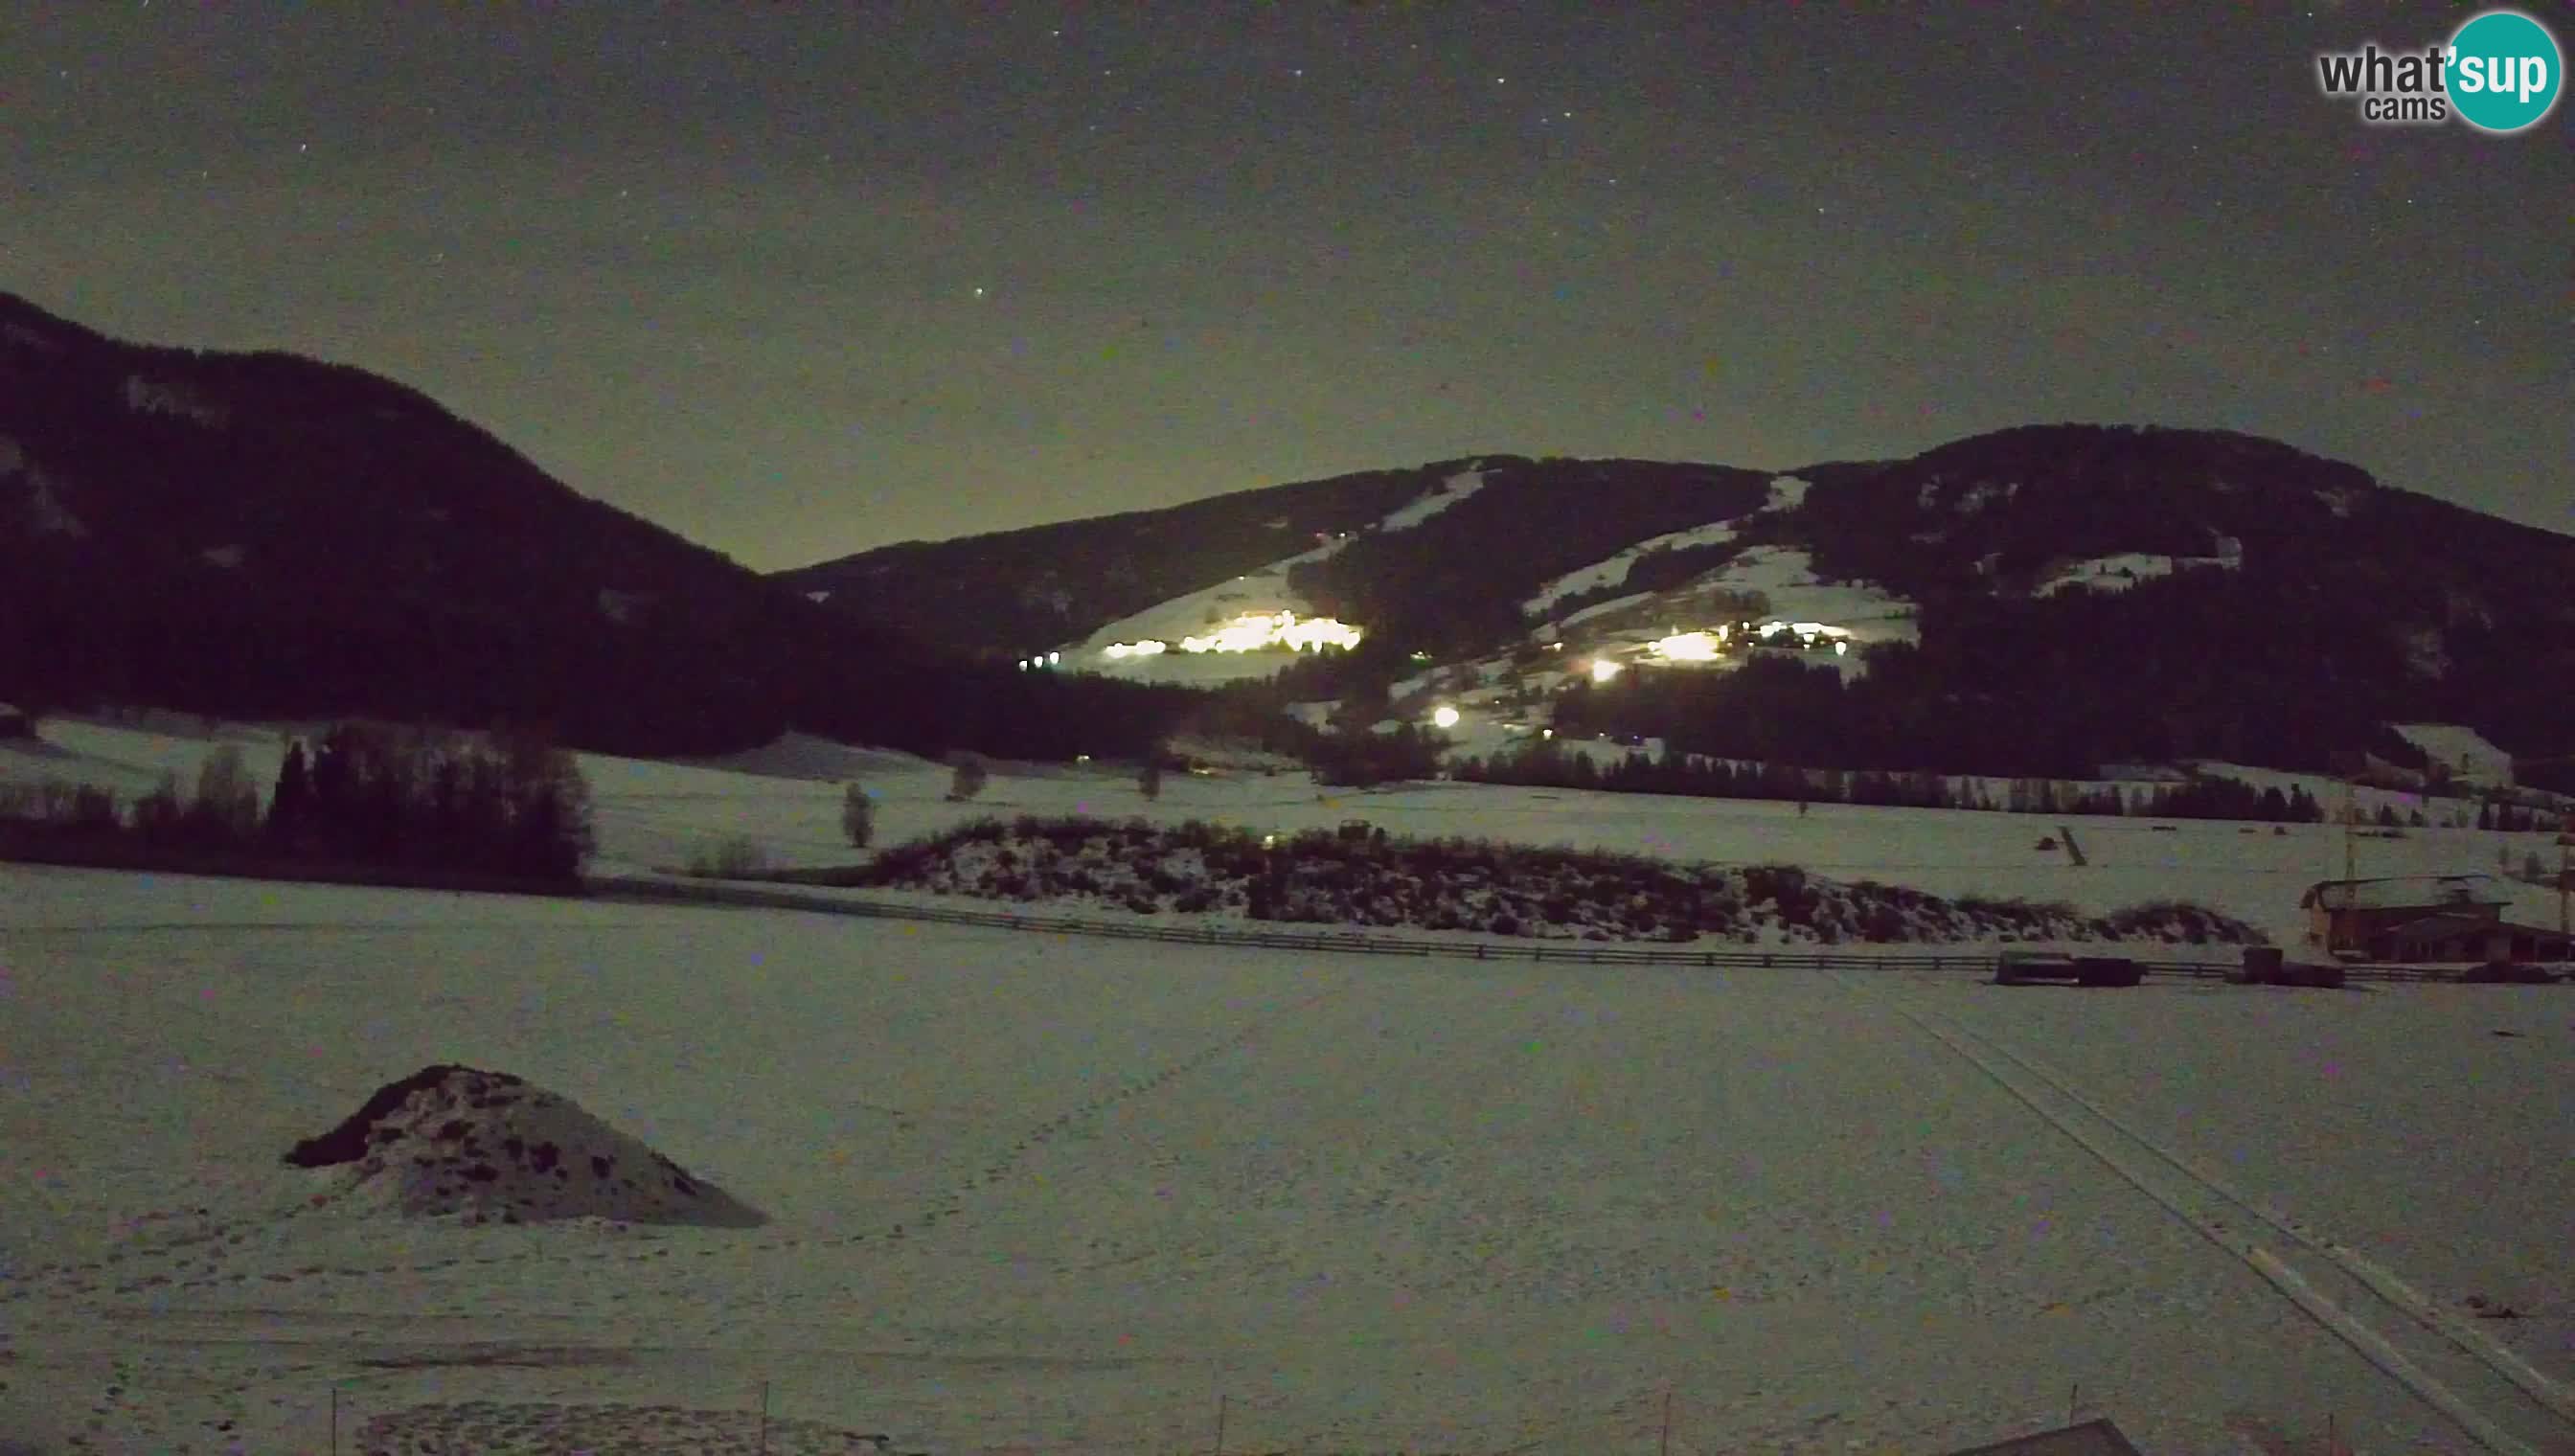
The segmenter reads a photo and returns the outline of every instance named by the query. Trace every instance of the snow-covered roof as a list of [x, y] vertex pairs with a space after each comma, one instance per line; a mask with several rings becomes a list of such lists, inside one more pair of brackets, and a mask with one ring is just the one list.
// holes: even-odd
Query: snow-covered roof
[[2497, 922], [2474, 916], [2452, 913], [2437, 913], [2389, 927], [2384, 932], [2401, 941], [2428, 941], [2496, 931], [2502, 928]]
[[2497, 905], [2513, 903], [2513, 898], [2493, 875], [2474, 872], [2461, 874], [2401, 876], [2351, 880], [2316, 881], [2301, 897], [2300, 908], [2319, 907], [2330, 909], [2385, 909], [2463, 905]]

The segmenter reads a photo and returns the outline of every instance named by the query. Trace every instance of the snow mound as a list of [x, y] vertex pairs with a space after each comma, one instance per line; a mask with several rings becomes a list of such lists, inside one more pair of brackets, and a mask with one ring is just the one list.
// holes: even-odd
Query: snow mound
[[885, 1436], [853, 1432], [812, 1421], [771, 1416], [756, 1424], [740, 1410], [691, 1409], [672, 1405], [582, 1405], [472, 1401], [419, 1404], [371, 1418], [358, 1433], [357, 1449], [369, 1456], [442, 1456], [455, 1452], [610, 1452], [680, 1456], [751, 1456], [756, 1448], [776, 1456], [846, 1456], [887, 1450]]
[[765, 1216], [563, 1097], [511, 1074], [440, 1063], [381, 1087], [353, 1114], [328, 1132], [299, 1142], [284, 1158], [289, 1164], [311, 1168], [349, 1166], [357, 1172], [354, 1191], [371, 1191], [401, 1213], [413, 1216], [463, 1215], [468, 1222], [513, 1222], [595, 1217], [632, 1223], [748, 1227], [766, 1222]]

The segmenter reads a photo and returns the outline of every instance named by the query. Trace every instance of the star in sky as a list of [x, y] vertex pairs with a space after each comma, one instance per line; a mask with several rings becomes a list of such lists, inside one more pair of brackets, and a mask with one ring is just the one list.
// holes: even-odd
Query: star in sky
[[2448, 129], [2370, 129], [2314, 93], [2312, 55], [2361, 36], [2336, 8], [2087, 12], [2034, 4], [1888, 11], [1669, 4], [1616, 7], [1010, 6], [971, 23], [934, 6], [232, 13], [163, 5], [31, 11], [0, 58], [13, 148], [0, 152], [7, 287], [110, 333], [197, 346], [290, 348], [393, 374], [496, 432], [574, 485], [768, 568], [886, 543], [1169, 504], [1223, 491], [1485, 451], [1693, 459], [1768, 467], [1909, 453], [1979, 429], [2069, 419], [2225, 426], [2355, 461], [2390, 483], [2565, 527], [2575, 432], [2560, 216], [2575, 179], [2563, 133], [2499, 140]]

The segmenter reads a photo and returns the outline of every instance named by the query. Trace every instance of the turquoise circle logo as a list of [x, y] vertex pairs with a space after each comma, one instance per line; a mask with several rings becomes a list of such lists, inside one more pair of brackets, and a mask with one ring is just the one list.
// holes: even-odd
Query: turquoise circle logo
[[2563, 55], [2554, 36], [2537, 21], [2518, 12], [2499, 10], [2476, 15], [2453, 35], [2443, 77], [2451, 105], [2465, 123], [2492, 134], [2524, 131], [2548, 115], [2563, 88]]

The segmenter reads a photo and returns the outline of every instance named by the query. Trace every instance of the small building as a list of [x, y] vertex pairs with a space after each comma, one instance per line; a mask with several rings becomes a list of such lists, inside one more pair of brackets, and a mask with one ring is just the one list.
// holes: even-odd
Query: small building
[[2473, 962], [2559, 960], [2570, 956], [2570, 937], [2556, 930], [2513, 923], [2504, 918], [2513, 897], [2495, 876], [2479, 873], [2318, 881], [2301, 896], [2300, 907], [2309, 913], [2308, 938], [2333, 953], [2388, 962]]
[[2302, 894], [2299, 905], [2308, 912], [2308, 937], [2329, 950], [2368, 953], [2370, 942], [2397, 928], [2438, 916], [2500, 926], [2503, 909], [2512, 898], [2492, 874], [2472, 873], [2449, 875], [2400, 876], [2315, 882]]
[[2469, 913], [2441, 912], [2374, 931], [2365, 938], [2360, 948], [2368, 959], [2398, 962], [2479, 962], [2510, 959], [2512, 929], [2500, 920]]

